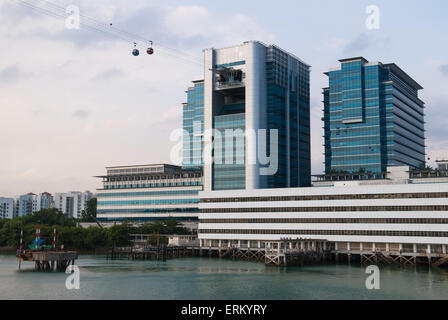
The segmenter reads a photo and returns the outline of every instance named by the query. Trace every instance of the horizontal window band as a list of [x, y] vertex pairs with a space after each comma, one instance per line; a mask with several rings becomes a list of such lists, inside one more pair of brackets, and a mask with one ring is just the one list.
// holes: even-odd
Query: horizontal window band
[[440, 192], [438, 193], [408, 193], [374, 194], [359, 194], [337, 195], [320, 195], [298, 196], [281, 196], [259, 197], [249, 197], [227, 198], [207, 198], [201, 199], [201, 203], [212, 203], [235, 202], [251, 202], [274, 201], [302, 201], [325, 200], [356, 200], [373, 199], [377, 200], [382, 199], [429, 199], [448, 198], [448, 192]]
[[425, 237], [444, 238], [448, 237], [448, 232], [428, 231], [385, 231], [363, 230], [253, 230], [255, 229], [247, 230], [234, 230], [226, 229], [222, 230], [214, 229], [199, 229], [198, 234], [238, 234], [242, 235], [247, 234], [274, 235], [298, 235], [335, 236], [385, 236], [408, 237]]
[[448, 224], [448, 218], [377, 218], [253, 218], [249, 219], [200, 219], [200, 223], [216, 224], [223, 223], [223, 224], [236, 223], [242, 224], [245, 223], [288, 223], [309, 224], [314, 223], [323, 224], [327, 223], [344, 224]]
[[204, 209], [200, 209], [200, 213], [251, 213], [255, 212], [258, 213], [267, 212], [271, 213], [278, 212], [360, 212], [379, 211], [383, 212], [394, 211], [416, 211], [414, 212], [423, 211], [448, 211], [448, 206], [367, 206], [359, 207], [336, 207], [280, 207], [249, 208], [226, 208]]

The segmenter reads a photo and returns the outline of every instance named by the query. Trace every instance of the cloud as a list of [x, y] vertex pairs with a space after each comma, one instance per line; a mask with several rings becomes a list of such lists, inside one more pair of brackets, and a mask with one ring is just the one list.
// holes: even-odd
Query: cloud
[[[10, 8], [15, 12], [10, 17], [3, 9], [14, 5], [0, 1], [0, 38], [5, 40], [0, 42], [0, 114], [9, 120], [0, 126], [0, 142], [6, 150], [15, 150], [2, 154], [0, 161], [0, 192], [10, 195], [33, 191], [38, 192], [46, 190], [54, 192], [76, 189], [94, 189], [101, 186], [101, 181], [90, 178], [102, 173], [105, 165], [168, 162], [172, 145], [169, 139], [172, 130], [182, 127], [182, 103], [186, 98], [185, 89], [195, 80], [203, 76], [203, 67], [165, 54], [157, 45], [163, 45], [202, 59], [202, 48], [239, 44], [244, 40], [256, 39], [267, 42], [274, 38], [250, 14], [221, 12], [208, 6], [187, 6], [181, 1], [154, 2], [130, 0], [122, 4], [101, 1], [80, 1], [81, 13], [113, 24], [116, 28], [154, 40], [156, 54], [150, 57], [144, 54], [136, 58], [131, 55], [132, 42], [82, 27], [78, 30], [67, 30], [64, 19], [49, 17], [20, 6]], [[34, 168], [35, 175], [17, 179], [23, 168]], [[139, 41], [138, 48], [144, 50], [147, 44]], [[31, 151], [36, 157], [28, 157]]]
[[122, 77], [123, 77], [125, 73], [120, 69], [114, 67], [103, 71], [95, 75], [92, 79], [93, 80], [108, 80], [113, 78]]
[[448, 64], [444, 65], [441, 65], [439, 68], [440, 72], [445, 76], [448, 76]]
[[88, 117], [89, 115], [89, 111], [85, 109], [76, 109], [72, 114], [73, 117], [79, 119], [83, 119]]
[[0, 82], [7, 83], [11, 83], [16, 82], [26, 75], [23, 73], [18, 65], [12, 65], [0, 70]]
[[390, 42], [390, 38], [386, 37], [380, 37], [372, 32], [365, 32], [360, 34], [346, 44], [344, 48], [344, 52], [349, 53], [355, 53], [364, 51], [373, 47], [387, 47]]

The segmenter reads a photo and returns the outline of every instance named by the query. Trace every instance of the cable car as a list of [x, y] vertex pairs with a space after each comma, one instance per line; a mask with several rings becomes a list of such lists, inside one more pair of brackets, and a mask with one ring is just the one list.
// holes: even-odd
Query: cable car
[[134, 41], [134, 48], [132, 52], [133, 56], [137, 56], [139, 55], [139, 51], [136, 47], [137, 45]]
[[150, 42], [151, 46], [147, 49], [147, 54], [150, 55], [152, 55], [154, 53], [154, 49], [152, 47], [152, 41]]

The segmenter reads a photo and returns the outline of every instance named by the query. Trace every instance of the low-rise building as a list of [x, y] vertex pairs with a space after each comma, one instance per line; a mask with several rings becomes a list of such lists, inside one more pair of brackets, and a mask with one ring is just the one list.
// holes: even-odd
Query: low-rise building
[[111, 167], [106, 168], [107, 175], [98, 177], [103, 179], [103, 188], [98, 190], [97, 219], [101, 221], [151, 221], [172, 218], [183, 221], [197, 221], [199, 210], [199, 192], [203, 190], [202, 177], [202, 171], [184, 170], [180, 167], [166, 164], [150, 164], [150, 165]]
[[334, 252], [358, 254], [378, 251], [399, 256], [410, 256], [414, 258], [418, 256], [433, 257], [447, 254], [448, 236], [448, 182], [442, 177], [411, 177], [409, 167], [388, 168], [389, 175], [382, 179], [370, 180], [332, 181], [328, 186], [268, 190], [224, 191], [204, 192], [200, 193], [199, 236], [201, 248], [210, 248], [234, 247], [241, 248], [263, 248], [267, 242], [282, 242], [286, 239], [306, 239], [317, 241], [328, 240], [328, 249]]

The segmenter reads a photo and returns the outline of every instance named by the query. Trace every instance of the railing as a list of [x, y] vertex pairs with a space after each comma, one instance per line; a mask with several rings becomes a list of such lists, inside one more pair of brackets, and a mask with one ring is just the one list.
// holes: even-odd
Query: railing
[[236, 87], [240, 87], [245, 85], [246, 84], [242, 81], [234, 81], [230, 82], [217, 82], [216, 85], [217, 89], [223, 89]]

